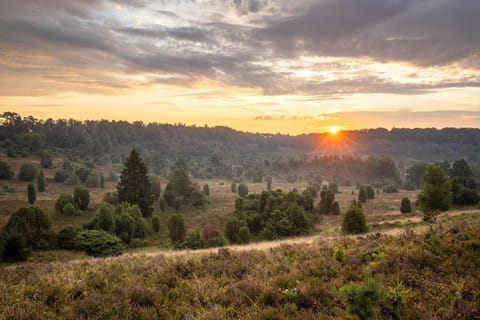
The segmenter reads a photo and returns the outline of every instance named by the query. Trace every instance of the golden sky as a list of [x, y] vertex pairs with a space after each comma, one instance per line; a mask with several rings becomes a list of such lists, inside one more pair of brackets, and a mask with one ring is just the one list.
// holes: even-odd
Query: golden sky
[[333, 125], [343, 129], [355, 129], [369, 127], [480, 127], [480, 38], [475, 30], [480, 30], [480, 1], [427, 0], [419, 2], [405, 0], [309, 0], [300, 2], [264, 0], [130, 1], [97, 0], [60, 2], [51, 0], [5, 1], [0, 12], [0, 111], [12, 111], [41, 118], [103, 119], [203, 125], [223, 125], [246, 131], [296, 134], [327, 131]]

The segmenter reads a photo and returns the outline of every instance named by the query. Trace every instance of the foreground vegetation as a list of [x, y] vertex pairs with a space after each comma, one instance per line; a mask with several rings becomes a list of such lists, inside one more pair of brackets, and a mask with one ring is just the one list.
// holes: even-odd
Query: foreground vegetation
[[480, 267], [480, 227], [478, 214], [464, 221], [439, 224], [423, 233], [406, 229], [399, 237], [371, 234], [362, 238], [340, 238], [336, 241], [323, 241], [310, 245], [285, 245], [266, 251], [237, 252], [220, 248], [217, 253], [177, 256], [178, 257], [131, 255], [101, 260], [94, 259], [52, 263], [28, 263], [3, 266], [0, 275], [0, 319], [13, 319], [85, 318], [94, 319], [118, 318], [127, 319], [147, 319], [156, 318], [179, 319], [308, 319], [346, 318], [413, 319], [474, 319], [480, 317], [480, 275], [477, 271]]

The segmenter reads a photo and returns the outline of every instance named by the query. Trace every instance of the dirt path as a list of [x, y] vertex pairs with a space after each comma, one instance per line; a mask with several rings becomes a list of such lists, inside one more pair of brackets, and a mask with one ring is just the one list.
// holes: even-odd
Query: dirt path
[[[231, 245], [223, 247], [224, 248], [235, 251], [241, 251], [260, 250], [264, 251], [283, 245], [303, 244], [310, 245], [322, 242], [335, 242], [347, 238], [353, 238], [355, 239], [360, 237], [364, 238], [377, 232], [386, 235], [396, 236], [402, 234], [406, 228], [405, 226], [398, 227], [380, 231], [376, 231], [361, 235], [339, 236], [324, 236], [318, 235], [302, 237], [284, 239], [273, 241], [265, 241], [252, 243], [244, 245]], [[141, 252], [134, 252], [125, 254], [124, 256], [137, 256], [142, 255], [150, 257], [162, 255], [166, 257], [182, 256], [187, 255], [201, 255], [205, 254], [216, 253], [219, 248], [213, 248], [194, 250], [164, 250]], [[458, 216], [464, 214], [469, 214], [476, 215], [480, 214], [480, 210], [459, 210], [455, 211], [450, 211], [440, 215], [441, 217]], [[403, 219], [397, 219], [394, 221], [408, 221], [418, 223], [422, 221], [421, 217], [407, 217]], [[416, 231], [423, 232], [429, 228], [429, 225], [421, 224], [410, 228]]]

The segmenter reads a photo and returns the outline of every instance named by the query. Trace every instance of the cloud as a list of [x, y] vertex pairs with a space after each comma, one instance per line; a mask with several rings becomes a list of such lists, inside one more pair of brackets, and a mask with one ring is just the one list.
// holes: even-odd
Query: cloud
[[[207, 79], [231, 86], [261, 89], [265, 95], [293, 94], [301, 96], [337, 98], [346, 95], [362, 93], [424, 94], [447, 88], [478, 87], [480, 83], [480, 41], [476, 32], [480, 29], [480, 2], [467, 0], [450, 1], [446, 0], [308, 0], [297, 4], [290, 1], [252, 0], [232, 0], [196, 2], [187, 0], [154, 2], [150, 1], [90, 0], [80, 1], [28, 0], [20, 1], [4, 0], [0, 14], [0, 76], [10, 81], [1, 80], [0, 95], [31, 95], [70, 91], [108, 94], [158, 83], [189, 86], [193, 83]], [[415, 65], [410, 77], [395, 70], [383, 70], [390, 63]], [[332, 60], [328, 62], [315, 62], [315, 58]], [[368, 66], [381, 65], [376, 69]]]
[[340, 0], [334, 1], [322, 0], [317, 2], [301, 14], [291, 16], [281, 19], [271, 19], [259, 34], [263, 39], [276, 47], [278, 54], [295, 55], [302, 51], [329, 56], [353, 57], [368, 56], [377, 59], [395, 61], [404, 61], [421, 65], [438, 65], [459, 62], [478, 54], [480, 50], [480, 41], [476, 30], [480, 30], [480, 19], [476, 18], [480, 12], [480, 1], [460, 0], [454, 2], [447, 0], [427, 0], [423, 1], [401, 0]]

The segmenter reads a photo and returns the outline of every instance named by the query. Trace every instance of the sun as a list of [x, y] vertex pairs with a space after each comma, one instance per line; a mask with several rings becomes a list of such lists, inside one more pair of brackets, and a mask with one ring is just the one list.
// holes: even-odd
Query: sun
[[329, 131], [331, 135], [332, 134], [334, 135], [338, 133], [339, 132], [339, 128], [336, 126], [333, 126], [329, 127]]

